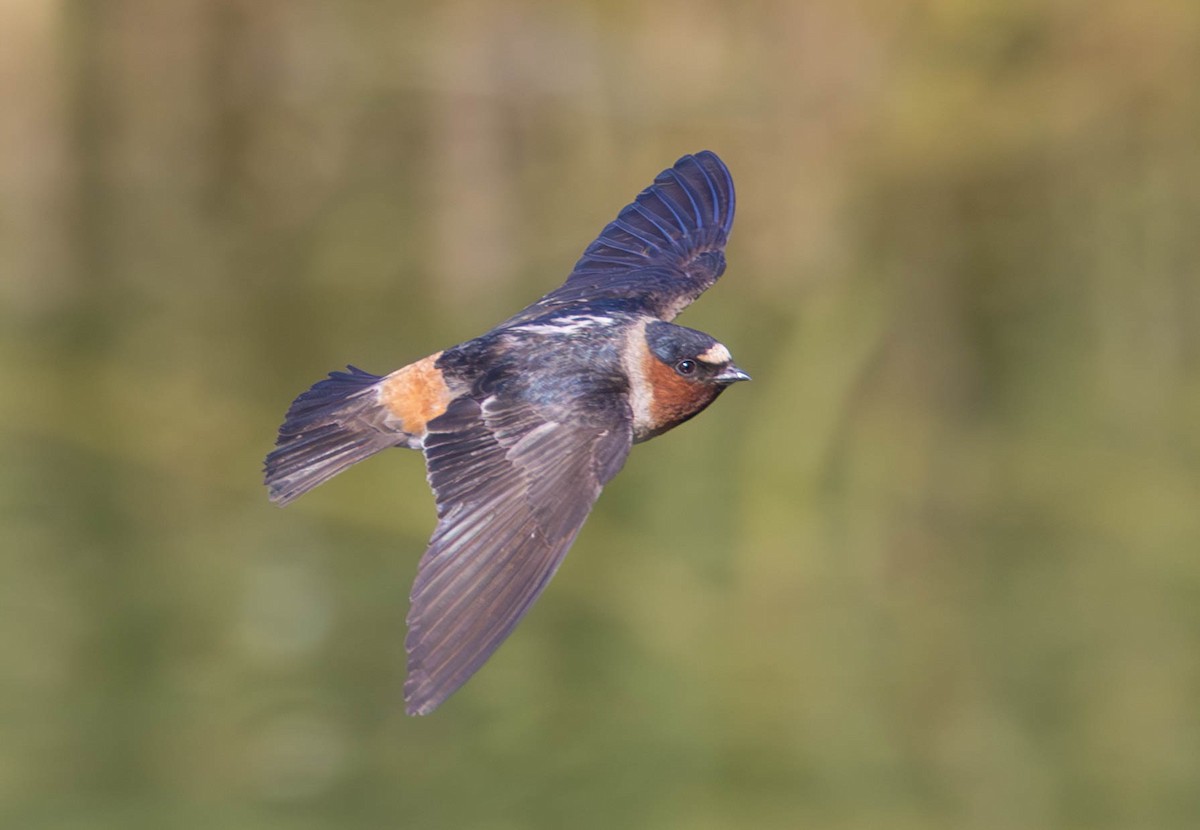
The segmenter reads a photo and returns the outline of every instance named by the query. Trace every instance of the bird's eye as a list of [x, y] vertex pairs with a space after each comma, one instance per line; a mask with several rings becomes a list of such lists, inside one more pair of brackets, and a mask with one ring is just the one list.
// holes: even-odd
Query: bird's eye
[[696, 368], [696, 362], [689, 359], [679, 361], [676, 365], [676, 370], [680, 375], [687, 376], [693, 374]]

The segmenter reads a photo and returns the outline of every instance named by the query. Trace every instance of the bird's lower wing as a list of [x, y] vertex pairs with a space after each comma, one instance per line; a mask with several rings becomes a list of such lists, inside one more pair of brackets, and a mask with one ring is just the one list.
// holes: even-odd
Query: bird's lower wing
[[424, 444], [429, 480], [437, 499], [439, 522], [420, 565], [412, 591], [406, 643], [409, 664], [404, 696], [409, 714], [426, 714], [434, 709], [476, 672], [509, 634], [550, 580], [585, 520], [602, 487], [622, 467], [632, 441], [626, 421], [615, 416], [607, 426], [557, 423], [544, 418], [527, 405], [490, 399], [481, 402], [466, 398], [454, 402], [445, 414], [431, 422]]

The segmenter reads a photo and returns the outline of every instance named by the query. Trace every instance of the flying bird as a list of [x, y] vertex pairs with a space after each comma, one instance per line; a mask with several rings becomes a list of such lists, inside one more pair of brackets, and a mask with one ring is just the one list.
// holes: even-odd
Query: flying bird
[[683, 156], [634, 199], [585, 251], [564, 284], [484, 334], [381, 376], [350, 366], [315, 384], [292, 403], [264, 466], [270, 500], [283, 506], [359, 461], [393, 446], [422, 450], [436, 503], [437, 525], [419, 565], [408, 613], [406, 711], [414, 716], [432, 712], [475, 673], [506, 638], [546, 586], [580, 530], [603, 486], [621, 469], [633, 444], [662, 434], [701, 412], [731, 384], [750, 379], [733, 361], [728, 348], [707, 334], [671, 323], [677, 314], [715, 283], [726, 269], [724, 250], [734, 218], [734, 186], [728, 169], [714, 152]]

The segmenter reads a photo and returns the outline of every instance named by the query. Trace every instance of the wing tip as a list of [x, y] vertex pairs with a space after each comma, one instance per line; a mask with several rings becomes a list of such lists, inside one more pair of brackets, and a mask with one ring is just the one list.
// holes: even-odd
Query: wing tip
[[672, 172], [684, 178], [686, 169], [693, 164], [706, 181], [713, 197], [715, 213], [713, 220], [719, 228], [723, 237], [727, 237], [731, 231], [736, 207], [736, 194], [731, 172], [726, 164], [715, 151], [704, 149], [680, 157], [672, 167], [663, 173]]
[[405, 713], [412, 717], [422, 717], [430, 714], [438, 708], [447, 698], [449, 694], [441, 694], [433, 690], [426, 688], [428, 684], [428, 677], [422, 673], [416, 673], [409, 676], [404, 685]]
[[[656, 255], [681, 260], [704, 250], [723, 247], [731, 231], [735, 212], [735, 193], [732, 178], [727, 166], [714, 151], [706, 149], [681, 156], [672, 166], [660, 172], [653, 182], [635, 197], [588, 247], [573, 269], [577, 273], [610, 269], [613, 265], [637, 268]], [[650, 208], [650, 199], [659, 202], [665, 210], [665, 215]]]

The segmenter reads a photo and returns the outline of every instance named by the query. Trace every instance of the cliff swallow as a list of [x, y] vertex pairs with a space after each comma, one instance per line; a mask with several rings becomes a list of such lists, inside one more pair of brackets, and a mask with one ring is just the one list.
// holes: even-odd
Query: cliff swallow
[[548, 583], [581, 528], [603, 486], [621, 469], [632, 445], [661, 434], [700, 413], [730, 385], [750, 377], [735, 365], [728, 349], [710, 335], [669, 322], [722, 275], [736, 201], [730, 172], [713, 152], [683, 156], [624, 208], [584, 253], [564, 284], [485, 334], [379, 377], [351, 366], [315, 384], [292, 403], [264, 469], [271, 500], [282, 506], [356, 463], [390, 446], [422, 450], [436, 503], [437, 524], [412, 587], [407, 639], [408, 675], [404, 689], [408, 714], [428, 714], [468, 680], [510, 633]]

